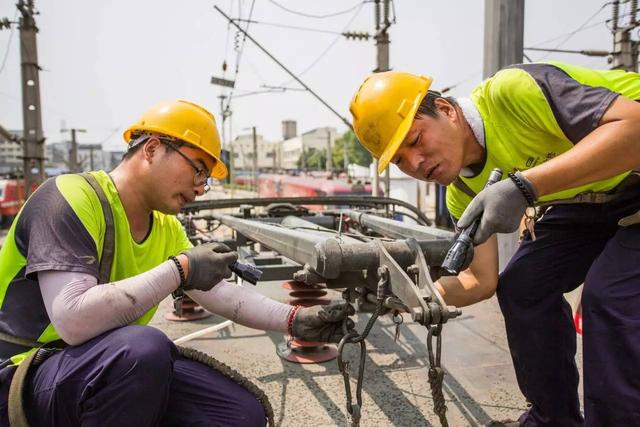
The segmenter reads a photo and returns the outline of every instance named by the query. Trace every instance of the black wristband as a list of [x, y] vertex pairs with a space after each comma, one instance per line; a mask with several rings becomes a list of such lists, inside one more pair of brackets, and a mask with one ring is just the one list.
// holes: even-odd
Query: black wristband
[[179, 260], [174, 256], [169, 256], [168, 259], [174, 262], [178, 270], [180, 278], [180, 283], [179, 288], [184, 288], [186, 284], [186, 279], [185, 275], [184, 270]]
[[508, 176], [514, 183], [520, 191], [524, 197], [528, 205], [529, 206], [533, 207], [535, 202], [536, 198], [529, 189], [525, 182], [519, 177], [513, 173], [509, 173]]

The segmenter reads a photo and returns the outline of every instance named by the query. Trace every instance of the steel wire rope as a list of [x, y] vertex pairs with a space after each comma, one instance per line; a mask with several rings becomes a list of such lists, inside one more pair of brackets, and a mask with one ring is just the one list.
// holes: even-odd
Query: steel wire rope
[[[630, 11], [626, 13], [622, 14], [619, 15], [619, 18], [622, 18], [638, 12], [639, 10], [640, 12], [640, 8], [638, 8], [634, 10], [636, 11]], [[612, 21], [613, 21], [613, 18], [610, 18], [604, 21], [606, 25], [607, 29], [608, 29], [613, 32], [614, 31], [612, 27], [610, 26]], [[640, 22], [636, 22], [634, 28], [640, 26]]]
[[[585, 26], [578, 31], [575, 31], [561, 34], [550, 39], [531, 45], [531, 47], [538, 47], [544, 44], [557, 40], [570, 34], [575, 33], [589, 29], [602, 24], [609, 24], [612, 20], [612, 18], [608, 18], [604, 20], [599, 21], [587, 26]], [[630, 15], [635, 12], [630, 11], [630, 12], [619, 15], [619, 19], [620, 18]], [[640, 7], [634, 11], [636, 12], [640, 11]], [[612, 29], [607, 26], [610, 30]], [[603, 7], [607, 5], [606, 3]]]
[[[303, 31], [323, 33], [330, 34], [342, 34], [342, 33], [335, 31], [321, 29], [317, 28], [297, 26], [279, 23], [267, 22], [253, 20], [249, 23], [270, 26], [280, 28], [284, 28], [298, 30]], [[247, 20], [241, 19], [236, 19], [236, 21], [243, 22], [247, 22]]]
[[[312, 69], [337, 43], [343, 36], [342, 33], [344, 33], [360, 13], [365, 3], [364, 1], [358, 5], [358, 10], [354, 13], [338, 36], [324, 49], [320, 55], [305, 68], [300, 72], [296, 73], [299, 77], [303, 75]], [[287, 81], [280, 84], [279, 86], [287, 86], [296, 80], [291, 79]]]
[[305, 230], [322, 232], [339, 236], [345, 236], [354, 238], [359, 240], [364, 239], [371, 241], [378, 240], [388, 242], [393, 242], [397, 240], [395, 239], [386, 237], [368, 236], [342, 232], [339, 233], [337, 230], [326, 229], [311, 227], [300, 226], [292, 227], [288, 227], [281, 224], [276, 223], [272, 223], [273, 226], [290, 230]]
[[[225, 49], [223, 59], [223, 67], [222, 65], [223, 70], [222, 77], [225, 79], [226, 75], [228, 52], [229, 43], [231, 30], [231, 24], [229, 21], [227, 24], [227, 30], [225, 42]], [[232, 9], [233, 0], [229, 0], [229, 9]], [[221, 88], [221, 93], [224, 89], [225, 88]], [[223, 113], [222, 111], [221, 114]]]
[[[246, 34], [243, 34], [242, 41], [237, 54], [236, 59], [236, 65], [233, 79], [231, 80], [235, 81], [239, 73], [239, 68], [243, 51], [246, 44], [246, 40], [247, 38]], [[249, 27], [255, 4], [255, 0], [252, 0], [252, 3], [249, 12], [247, 20], [247, 24], [244, 30], [247, 33]], [[234, 93], [234, 88], [232, 88], [230, 92], [228, 97], [226, 106], [223, 111], [229, 110]], [[238, 14], [241, 16], [241, 13]]]
[[[568, 35], [572, 33], [573, 32], [567, 32], [569, 33], [564, 33], [560, 35], [554, 36], [554, 37], [538, 43], [531, 45], [531, 47], [541, 47], [541, 45], [552, 42]], [[582, 31], [586, 31], [584, 30], [590, 29], [599, 25], [605, 24], [611, 20], [612, 19], [607, 19], [602, 21], [596, 22], [592, 24], [582, 28], [580, 31], [576, 31], [576, 33]]]
[[349, 13], [350, 12], [365, 3], [367, 1], [360, 1], [353, 6], [348, 9], [338, 12], [328, 14], [320, 15], [315, 15], [297, 11], [290, 9], [278, 3], [274, 0], [269, 0], [269, 2], [281, 9], [293, 14], [309, 18], [319, 19], [323, 19], [337, 16]]
[[[563, 40], [553, 47], [553, 49], [558, 49], [563, 45], [570, 39], [578, 32], [580, 31], [594, 19], [598, 15], [603, 11], [605, 7], [612, 3], [611, 2], [607, 2], [604, 4], [582, 24], [575, 30], [567, 34], [567, 35]], [[538, 60], [540, 61], [545, 59], [550, 56], [552, 52], [548, 52]]]
[[[0, 65], [0, 73], [2, 73], [5, 67], [7, 61], [11, 46], [11, 43], [13, 36], [15, 28], [15, 25], [11, 25], [11, 27], [10, 32], [4, 57], [2, 63], [2, 65]], [[12, 23], [15, 23], [17, 18], [18, 10], [16, 9]]]

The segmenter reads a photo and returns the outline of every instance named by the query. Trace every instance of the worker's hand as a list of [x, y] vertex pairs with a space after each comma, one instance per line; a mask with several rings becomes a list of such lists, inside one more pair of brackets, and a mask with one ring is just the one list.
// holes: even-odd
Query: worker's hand
[[[482, 190], [471, 202], [464, 212], [457, 224], [458, 228], [463, 229], [471, 225], [475, 218], [480, 217], [480, 223], [474, 238], [474, 244], [480, 244], [484, 242], [492, 235], [496, 233], [509, 233], [517, 230], [528, 204], [524, 195], [511, 178], [507, 178]], [[523, 175], [518, 173], [518, 177], [527, 187], [532, 196], [536, 197], [535, 188]]]
[[324, 342], [332, 342], [336, 343], [340, 341], [344, 335], [343, 326], [345, 318], [347, 322], [347, 329], [352, 329], [354, 325], [353, 321], [347, 317], [356, 313], [353, 306], [345, 302], [325, 306], [319, 305], [308, 307], [301, 307], [296, 313], [293, 322], [292, 328], [294, 337], [307, 341]]
[[184, 252], [188, 260], [188, 274], [186, 280], [185, 290], [190, 290], [194, 289], [204, 291], [208, 291], [225, 278], [229, 278], [232, 274], [229, 265], [233, 264], [238, 258], [237, 253], [233, 251], [227, 246], [221, 243], [214, 242], [212, 243], [205, 243], [194, 247]]

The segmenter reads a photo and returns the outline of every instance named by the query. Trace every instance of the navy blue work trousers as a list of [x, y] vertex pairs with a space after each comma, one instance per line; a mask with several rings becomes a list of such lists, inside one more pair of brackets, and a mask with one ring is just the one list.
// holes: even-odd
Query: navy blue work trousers
[[[160, 330], [145, 326], [127, 326], [106, 333], [77, 346], [69, 347], [52, 356], [30, 374], [25, 395], [25, 409], [30, 426], [117, 426], [265, 426], [264, 408], [253, 395], [231, 380], [206, 365], [181, 357], [172, 342]], [[5, 368], [0, 373], [0, 425], [8, 425], [7, 400], [9, 381], [14, 372], [14, 368]]]
[[[624, 193], [614, 201], [604, 204], [557, 205], [549, 209], [535, 225], [536, 241], [526, 238], [499, 278], [497, 295], [505, 321], [508, 341], [520, 389], [532, 406], [520, 419], [522, 426], [640, 426], [640, 226], [620, 227], [617, 220], [640, 209], [640, 188]], [[579, 375], [575, 364], [576, 338], [570, 306], [562, 295], [583, 283], [583, 359], [584, 381], [584, 420], [581, 414], [578, 393]]]

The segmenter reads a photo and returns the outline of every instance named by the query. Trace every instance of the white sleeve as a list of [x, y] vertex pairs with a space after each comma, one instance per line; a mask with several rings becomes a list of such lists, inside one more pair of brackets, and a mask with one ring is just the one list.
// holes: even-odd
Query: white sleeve
[[98, 285], [95, 277], [85, 273], [49, 270], [38, 273], [39, 286], [47, 313], [54, 327], [62, 339], [70, 345], [78, 345], [106, 331], [129, 324], [137, 319], [161, 301], [177, 288], [180, 282], [179, 272], [173, 262], [167, 261], [152, 269], [133, 277], [111, 283]]
[[223, 280], [207, 292], [192, 290], [185, 292], [197, 303], [209, 311], [224, 317], [235, 322], [251, 328], [286, 333], [288, 317], [293, 306], [276, 301], [261, 294], [252, 288], [236, 285]]

